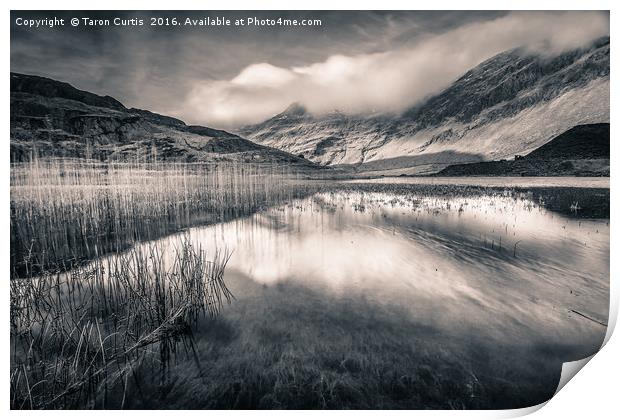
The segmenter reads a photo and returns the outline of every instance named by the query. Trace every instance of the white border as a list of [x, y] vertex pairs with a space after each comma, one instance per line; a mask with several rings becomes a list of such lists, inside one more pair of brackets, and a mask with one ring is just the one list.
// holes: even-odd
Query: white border
[[[435, 0], [431, 1], [375, 0], [342, 1], [326, 0], [264, 0], [260, 2], [248, 0], [208, 1], [175, 0], [169, 2], [158, 0], [145, 1], [111, 0], [87, 3], [75, 0], [50, 1], [6, 1], [2, 38], [3, 53], [1, 57], [5, 75], [2, 81], [2, 104], [1, 119], [5, 138], [2, 143], [3, 159], [0, 169], [3, 180], [1, 190], [5, 214], [5, 221], [0, 228], [0, 236], [5, 238], [1, 246], [0, 260], [5, 277], [1, 283], [4, 308], [0, 324], [9, 327], [8, 287], [9, 247], [9, 207], [10, 199], [9, 176], [9, 103], [10, 39], [9, 10], [44, 10], [48, 9], [67, 10], [270, 10], [463, 10], [465, 6], [469, 10], [611, 10], [611, 32], [614, 32], [616, 2], [608, 1], [544, 0], [498, 1], [481, 0], [459, 1]], [[293, 412], [289, 411], [271, 412], [199, 412], [167, 413], [162, 411], [136, 412], [123, 412], [101, 411], [86, 414], [95, 418], [108, 419], [110, 415], [125, 418], [163, 418], [169, 415], [179, 415], [195, 418], [209, 417], [238, 418], [256, 417], [274, 419], [294, 417], [314, 419], [315, 416], [334, 418], [343, 416], [370, 419], [378, 415], [387, 415], [393, 418], [409, 418], [413, 416], [427, 418], [500, 418], [516, 417], [536, 411], [532, 418], [544, 419], [561, 418], [573, 419], [594, 418], [613, 418], [619, 413], [617, 390], [619, 368], [620, 342], [617, 337], [610, 337], [611, 327], [605, 340], [609, 340], [603, 350], [549, 402], [538, 407], [520, 410], [494, 411], [446, 412], [393, 411], [388, 413], [358, 411], [338, 412]], [[9, 363], [3, 364], [4, 380], [0, 382], [2, 409], [9, 418], [53, 418], [64, 419], [84, 416], [82, 412], [9, 412]], [[612, 257], [618, 254], [618, 230], [615, 222], [618, 218], [617, 203], [617, 194], [613, 186], [611, 193], [612, 218], [611, 229], [611, 278], [618, 278], [618, 262]], [[617, 282], [612, 281], [611, 297], [610, 327], [614, 324], [618, 313], [619, 292]], [[615, 140], [617, 94], [611, 90], [611, 137]], [[611, 67], [612, 81], [616, 78], [617, 54], [612, 41]], [[2, 350], [3, 360], [8, 361], [8, 342], [9, 332], [5, 330]], [[613, 174], [616, 170], [614, 163], [618, 154], [616, 141], [612, 140], [611, 153]]]

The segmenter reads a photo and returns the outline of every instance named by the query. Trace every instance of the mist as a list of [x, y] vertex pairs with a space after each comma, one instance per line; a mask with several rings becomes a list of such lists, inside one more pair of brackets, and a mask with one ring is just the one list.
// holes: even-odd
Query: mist
[[468, 70], [498, 53], [520, 47], [526, 53], [553, 55], [588, 45], [596, 39], [609, 34], [609, 14], [605, 12], [513, 12], [505, 16], [482, 22], [470, 23], [440, 34], [431, 34], [422, 37], [413, 45], [374, 53], [353, 55], [333, 54], [323, 61], [301, 66], [282, 67], [266, 62], [259, 62], [248, 65], [231, 79], [195, 80], [176, 112], [189, 121], [218, 127], [231, 128], [259, 122], [282, 111], [293, 102], [301, 103], [312, 113], [318, 115], [335, 110], [350, 114], [365, 113], [398, 113], [446, 87]]

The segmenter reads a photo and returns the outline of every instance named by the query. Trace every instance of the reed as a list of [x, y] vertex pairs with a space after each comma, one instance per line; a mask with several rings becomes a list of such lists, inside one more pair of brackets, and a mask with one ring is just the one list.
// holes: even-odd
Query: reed
[[17, 276], [29, 276], [64, 265], [71, 266], [103, 254], [122, 251], [137, 241], [154, 239], [196, 224], [212, 223], [250, 214], [261, 208], [299, 196], [298, 176], [287, 167], [229, 163], [207, 164], [169, 163], [108, 163], [68, 160], [35, 160], [31, 162], [12, 165], [11, 174], [11, 265]]
[[206, 260], [205, 251], [192, 245], [186, 237], [168, 259], [160, 246], [150, 244], [134, 247], [128, 252], [99, 259], [68, 272], [45, 273], [37, 277], [11, 280], [11, 408], [77, 408], [90, 407], [105, 408], [109, 392], [122, 393], [123, 406], [130, 377], [140, 368], [156, 369], [161, 383], [165, 384], [172, 360], [182, 354], [191, 356], [197, 361], [193, 340], [193, 329], [201, 317], [216, 317], [224, 304], [234, 298], [222, 279], [230, 252], [217, 252], [211, 261]]
[[125, 405], [128, 385], [141, 386], [137, 371], [155, 372], [161, 384], [166, 384], [172, 362], [181, 355], [190, 356], [201, 370], [194, 347], [194, 329], [200, 319], [215, 317], [232, 296], [224, 282], [223, 275], [230, 253], [226, 250], [216, 250], [210, 261], [202, 249], [191, 244], [187, 236], [172, 253], [146, 241], [198, 224], [217, 222], [249, 214], [269, 205], [298, 197], [301, 191], [296, 185], [297, 176], [288, 167], [229, 163], [206, 164], [170, 163], [107, 163], [79, 160], [36, 160], [13, 165], [11, 171], [11, 407], [16, 408], [63, 408], [106, 407], [109, 400]]

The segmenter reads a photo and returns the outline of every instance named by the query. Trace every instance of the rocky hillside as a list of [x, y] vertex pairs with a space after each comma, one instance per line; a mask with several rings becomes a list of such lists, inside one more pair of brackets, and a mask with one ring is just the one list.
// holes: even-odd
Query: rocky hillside
[[550, 57], [519, 50], [507, 51], [489, 59], [466, 73], [443, 91], [398, 116], [377, 115], [367, 116], [348, 116], [338, 112], [323, 116], [311, 116], [301, 105], [297, 104], [263, 123], [242, 128], [240, 134], [256, 142], [288, 151], [325, 165], [354, 164], [364, 171], [369, 162], [384, 169], [415, 167], [440, 169], [448, 164], [505, 158], [527, 153], [577, 124], [609, 122], [609, 38], [604, 38], [585, 48]]
[[283, 163], [314, 167], [313, 163], [280, 150], [256, 144], [231, 133], [206, 127], [187, 125], [180, 120], [133, 108], [129, 109], [112, 97], [101, 96], [74, 88], [69, 84], [42, 77], [11, 73], [11, 123], [10, 132], [12, 161], [29, 160], [33, 155], [51, 157], [90, 158], [104, 160], [149, 160], [199, 162], [226, 161], [235, 161], [265, 163]]
[[454, 165], [450, 166], [438, 173], [442, 176], [610, 176], [610, 124], [604, 123], [575, 126], [525, 156], [517, 156], [512, 160], [504, 160]]

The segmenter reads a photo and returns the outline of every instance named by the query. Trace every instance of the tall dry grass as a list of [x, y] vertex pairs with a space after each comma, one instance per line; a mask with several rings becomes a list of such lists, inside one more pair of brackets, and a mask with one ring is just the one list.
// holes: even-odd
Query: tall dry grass
[[11, 265], [17, 276], [28, 276], [53, 268], [72, 266], [81, 261], [91, 259], [100, 255], [125, 249], [136, 241], [156, 238], [194, 224], [216, 222], [249, 214], [264, 206], [290, 199], [299, 194], [299, 188], [295, 186], [296, 175], [285, 167], [227, 163], [212, 164], [138, 163], [108, 163], [66, 160], [35, 160], [29, 163], [13, 164], [11, 171]]
[[11, 407], [16, 408], [63, 408], [106, 407], [109, 397], [124, 407], [129, 383], [140, 384], [136, 371], [154, 371], [162, 384], [166, 383], [171, 363], [180, 355], [188, 356], [201, 368], [194, 347], [193, 328], [201, 317], [215, 317], [232, 296], [223, 281], [223, 273], [230, 254], [218, 249], [209, 261], [204, 251], [191, 245], [187, 238], [169, 259], [169, 253], [153, 245], [138, 244], [144, 240], [153, 239], [195, 224], [215, 222], [252, 213], [263, 207], [299, 196], [295, 175], [285, 167], [262, 166], [245, 164], [105, 163], [90, 161], [36, 159], [27, 163], [13, 164], [11, 172]]
[[182, 350], [196, 361], [192, 328], [201, 317], [214, 317], [232, 297], [222, 278], [230, 253], [217, 251], [212, 261], [207, 261], [204, 250], [193, 247], [187, 238], [175, 251], [172, 259], [165, 260], [163, 250], [154, 245], [143, 245], [123, 254], [117, 254], [97, 260], [65, 273], [45, 273], [37, 277], [11, 280], [11, 408], [79, 408], [90, 407], [105, 408], [109, 392], [120, 395], [124, 404], [128, 380], [138, 367], [156, 369], [164, 384], [173, 358]]

